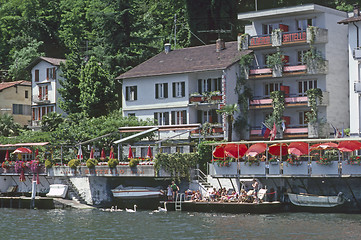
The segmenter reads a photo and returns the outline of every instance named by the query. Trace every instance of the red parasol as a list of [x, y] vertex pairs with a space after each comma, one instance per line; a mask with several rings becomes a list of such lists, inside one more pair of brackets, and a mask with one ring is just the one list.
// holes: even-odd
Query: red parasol
[[262, 153], [266, 150], [267, 146], [265, 143], [258, 143], [251, 145], [247, 151], [246, 151], [245, 155], [248, 156], [254, 157], [261, 153]]
[[233, 158], [237, 158], [236, 159], [240, 158], [244, 156], [247, 150], [247, 148], [245, 144], [237, 144], [229, 143], [231, 144], [226, 144], [224, 148], [224, 153], [225, 151], [226, 156]]
[[9, 155], [8, 149], [7, 151], [6, 149], [5, 161], [9, 161], [10, 160]]
[[132, 149], [130, 145], [129, 144], [129, 148], [128, 159], [134, 158], [133, 155]]
[[90, 154], [89, 159], [94, 159], [94, 151], [92, 146], [91, 149], [91, 150]]
[[105, 152], [103, 148], [102, 147], [100, 159], [103, 160], [105, 159]]
[[284, 143], [281, 144], [279, 143], [275, 144], [274, 144], [270, 146], [269, 147], [268, 152], [272, 155], [276, 156], [280, 156], [282, 153], [282, 157], [283, 156], [288, 154], [288, 145]]
[[112, 145], [111, 147], [109, 157], [109, 159], [114, 159], [114, 150]]
[[152, 158], [152, 153], [151, 148], [152, 147], [148, 146], [147, 154], [146, 158]]
[[337, 147], [341, 152], [350, 152], [361, 149], [361, 143], [358, 141], [343, 141], [339, 143]]
[[225, 147], [226, 146], [222, 144], [222, 145], [215, 146], [217, 147], [214, 149], [212, 155], [213, 153], [213, 157], [218, 158], [224, 158], [226, 157], [224, 149]]
[[308, 152], [309, 147], [308, 143], [304, 142], [292, 142], [288, 147], [288, 153], [291, 154], [298, 156], [305, 155], [306, 155], [310, 152]]
[[78, 150], [77, 159], [82, 160], [83, 159], [82, 148], [81, 150], [81, 145], [80, 145]]
[[336, 148], [339, 146], [335, 143], [329, 142], [327, 143], [321, 143], [312, 145], [310, 148], [311, 152], [313, 150], [324, 150]]
[[22, 148], [17, 148], [13, 153], [27, 154], [31, 154], [33, 152], [31, 150], [27, 148], [21, 147]]

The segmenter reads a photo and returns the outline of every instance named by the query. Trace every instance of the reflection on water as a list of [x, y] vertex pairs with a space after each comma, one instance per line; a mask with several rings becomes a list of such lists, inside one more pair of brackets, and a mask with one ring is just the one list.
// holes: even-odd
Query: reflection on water
[[135, 213], [121, 212], [105, 212], [97, 210], [35, 210], [13, 209], [0, 209], [1, 217], [1, 239], [288, 239], [361, 239], [361, 234], [359, 230], [361, 226], [361, 215], [296, 213], [268, 214], [264, 215], [200, 213], [178, 212], [154, 213], [150, 211], [139, 211]]

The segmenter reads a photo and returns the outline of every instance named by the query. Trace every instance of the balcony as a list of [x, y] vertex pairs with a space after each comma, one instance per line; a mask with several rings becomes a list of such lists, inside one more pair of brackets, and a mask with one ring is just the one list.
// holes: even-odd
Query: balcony
[[223, 96], [223, 94], [218, 91], [213, 91], [215, 92], [206, 92], [202, 94], [199, 94], [195, 93], [191, 95], [189, 99], [189, 103], [193, 105], [204, 104], [217, 104], [221, 103]]
[[200, 134], [203, 135], [205, 134], [208, 137], [217, 137], [222, 136], [223, 138], [223, 132], [224, 134], [223, 128], [221, 124], [210, 124], [210, 126], [205, 128], [203, 127], [202, 129], [192, 130], [191, 133], [194, 136], [192, 137], [196, 137], [200, 135]]
[[[286, 97], [285, 100], [285, 106], [288, 107], [303, 106], [307, 106], [308, 104], [308, 97], [306, 96], [299, 96], [295, 97]], [[259, 109], [272, 108], [272, 99], [270, 98], [264, 98], [262, 99], [255, 99], [250, 101], [249, 105], [249, 109]]]
[[33, 102], [39, 104], [49, 104], [50, 102], [50, 100], [48, 100], [48, 95], [36, 95], [34, 96], [33, 97]]
[[[298, 138], [307, 138], [308, 136], [308, 127], [306, 126], [307, 127], [300, 125], [289, 125], [291, 126], [287, 126], [285, 130], [281, 135], [283, 139]], [[259, 140], [263, 139], [263, 136], [261, 134], [262, 131], [260, 127], [252, 127], [252, 128], [250, 131], [250, 140]]]

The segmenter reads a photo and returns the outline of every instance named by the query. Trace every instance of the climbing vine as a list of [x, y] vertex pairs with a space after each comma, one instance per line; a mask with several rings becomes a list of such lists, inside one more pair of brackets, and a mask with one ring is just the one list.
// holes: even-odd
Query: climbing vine
[[323, 93], [322, 95], [322, 90], [319, 88], [314, 88], [306, 91], [310, 108], [310, 112], [307, 112], [306, 115], [307, 118], [309, 123], [313, 124], [317, 122], [318, 118], [318, 114], [317, 99], [322, 105]]
[[270, 96], [272, 100], [273, 111], [271, 115], [266, 121], [266, 125], [269, 126], [273, 126], [274, 122], [277, 125], [281, 124], [282, 118], [284, 112], [285, 104], [285, 96], [283, 91], [272, 91]]

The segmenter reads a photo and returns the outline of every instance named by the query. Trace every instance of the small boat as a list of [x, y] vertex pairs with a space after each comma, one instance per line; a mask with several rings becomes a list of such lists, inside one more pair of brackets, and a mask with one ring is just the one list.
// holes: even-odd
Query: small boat
[[150, 198], [157, 198], [163, 195], [163, 191], [158, 188], [150, 187], [141, 187], [135, 186], [125, 187], [121, 185], [116, 188], [111, 190], [113, 194], [113, 196], [117, 198], [128, 199]]
[[305, 194], [300, 194], [288, 193], [289, 198], [292, 204], [296, 205], [297, 206], [307, 207], [326, 208], [330, 208], [335, 207], [341, 205], [345, 202], [345, 197], [344, 199], [343, 195], [341, 191], [338, 195], [334, 196], [324, 196]]

